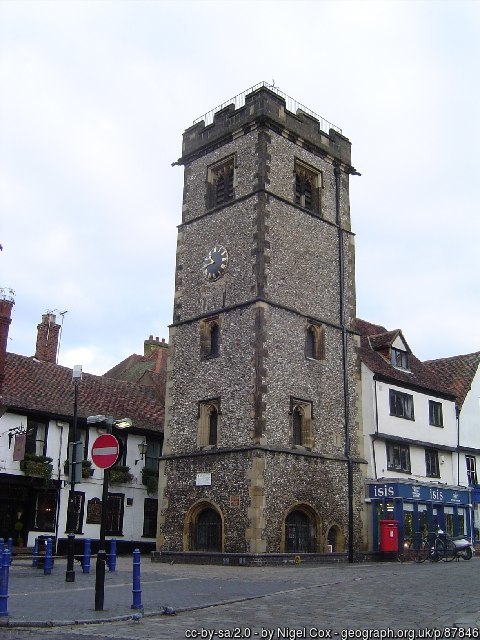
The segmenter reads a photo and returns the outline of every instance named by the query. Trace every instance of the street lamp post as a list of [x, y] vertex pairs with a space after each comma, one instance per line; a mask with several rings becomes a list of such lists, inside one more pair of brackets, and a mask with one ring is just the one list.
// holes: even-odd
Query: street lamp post
[[72, 373], [72, 378], [74, 385], [74, 402], [73, 425], [71, 443], [71, 453], [69, 453], [69, 461], [70, 489], [67, 510], [67, 529], [68, 535], [67, 558], [66, 582], [75, 582], [74, 560], [75, 538], [75, 497], [74, 493], [75, 483], [78, 479], [77, 465], [80, 457], [80, 465], [83, 455], [79, 456], [79, 449], [77, 441], [77, 421], [78, 399], [78, 387], [82, 377], [82, 365], [74, 365]]
[[[104, 475], [103, 477], [102, 500], [99, 540], [99, 546], [97, 554], [96, 566], [95, 589], [95, 611], [103, 611], [104, 605], [105, 570], [106, 560], [106, 547], [105, 538], [106, 534], [107, 514], [109, 475], [109, 466], [103, 468]], [[97, 415], [87, 417], [87, 424], [95, 424], [104, 423], [108, 434], [112, 434], [113, 428], [124, 429], [130, 427], [132, 423], [131, 419], [126, 418], [119, 420], [115, 420], [110, 416]], [[113, 462], [111, 466], [116, 462]]]

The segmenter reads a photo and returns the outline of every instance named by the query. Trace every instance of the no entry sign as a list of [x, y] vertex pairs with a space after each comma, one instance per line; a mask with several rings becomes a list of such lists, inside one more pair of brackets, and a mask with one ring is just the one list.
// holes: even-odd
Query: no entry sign
[[97, 438], [94, 442], [91, 450], [93, 463], [98, 467], [104, 469], [108, 469], [116, 463], [119, 453], [119, 443], [115, 436], [108, 434], [103, 434]]

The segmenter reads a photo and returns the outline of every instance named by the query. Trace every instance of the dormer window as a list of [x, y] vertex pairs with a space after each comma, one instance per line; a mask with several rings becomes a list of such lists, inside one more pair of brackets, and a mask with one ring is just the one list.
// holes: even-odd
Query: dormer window
[[409, 369], [408, 362], [408, 352], [392, 347], [391, 350], [391, 363], [394, 367], [407, 370]]

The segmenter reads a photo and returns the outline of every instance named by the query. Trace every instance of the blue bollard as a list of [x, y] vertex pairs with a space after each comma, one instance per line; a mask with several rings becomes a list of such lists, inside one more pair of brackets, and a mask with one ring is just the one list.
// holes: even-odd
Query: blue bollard
[[8, 538], [8, 550], [10, 554], [10, 565], [12, 564], [13, 554], [13, 540], [12, 538]]
[[84, 549], [84, 553], [82, 561], [82, 567], [83, 573], [89, 574], [90, 572], [91, 552], [91, 539], [87, 538], [85, 540]]
[[109, 571], [114, 572], [115, 572], [116, 568], [116, 539], [112, 539], [110, 542], [110, 552], [108, 556], [108, 565]]
[[133, 551], [133, 587], [132, 591], [133, 597], [133, 602], [131, 606], [132, 609], [144, 609], [141, 600], [141, 596], [140, 571], [140, 552], [138, 548]]
[[3, 552], [0, 557], [1, 557], [1, 562], [0, 571], [1, 575], [0, 584], [0, 616], [9, 616], [8, 609], [8, 585], [10, 562], [10, 554], [7, 547]]
[[52, 540], [51, 538], [48, 538], [46, 544], [46, 548], [44, 562], [44, 575], [51, 575], [52, 571], [53, 563]]
[[38, 559], [39, 553], [38, 554], [39, 548], [39, 542], [38, 537], [36, 537], [34, 543], [32, 561], [32, 567], [37, 568], [38, 563]]

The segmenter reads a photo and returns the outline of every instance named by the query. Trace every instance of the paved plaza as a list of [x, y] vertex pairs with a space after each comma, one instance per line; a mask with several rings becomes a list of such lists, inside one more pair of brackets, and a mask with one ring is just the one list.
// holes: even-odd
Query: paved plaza
[[[480, 559], [446, 563], [384, 563], [308, 565], [287, 565], [279, 567], [253, 567], [211, 566], [151, 563], [149, 557], [143, 557], [141, 575], [142, 600], [144, 617], [132, 608], [132, 558], [118, 558], [116, 572], [107, 572], [105, 583], [105, 611], [94, 612], [94, 591], [95, 573], [83, 574], [78, 564], [74, 583], [65, 583], [66, 561], [57, 558], [52, 576], [45, 576], [42, 569], [34, 569], [27, 563], [14, 560], [10, 571], [9, 618], [0, 618], [0, 637], [9, 640], [37, 639], [64, 640], [75, 638], [154, 639], [239, 637], [266, 638], [354, 637], [365, 630], [391, 630], [412, 640], [405, 630], [415, 630], [417, 637], [428, 637], [431, 629], [448, 629], [446, 637], [479, 637], [480, 619], [479, 575]], [[164, 615], [165, 607], [173, 609], [177, 615]], [[463, 635], [468, 627], [470, 635]]]

